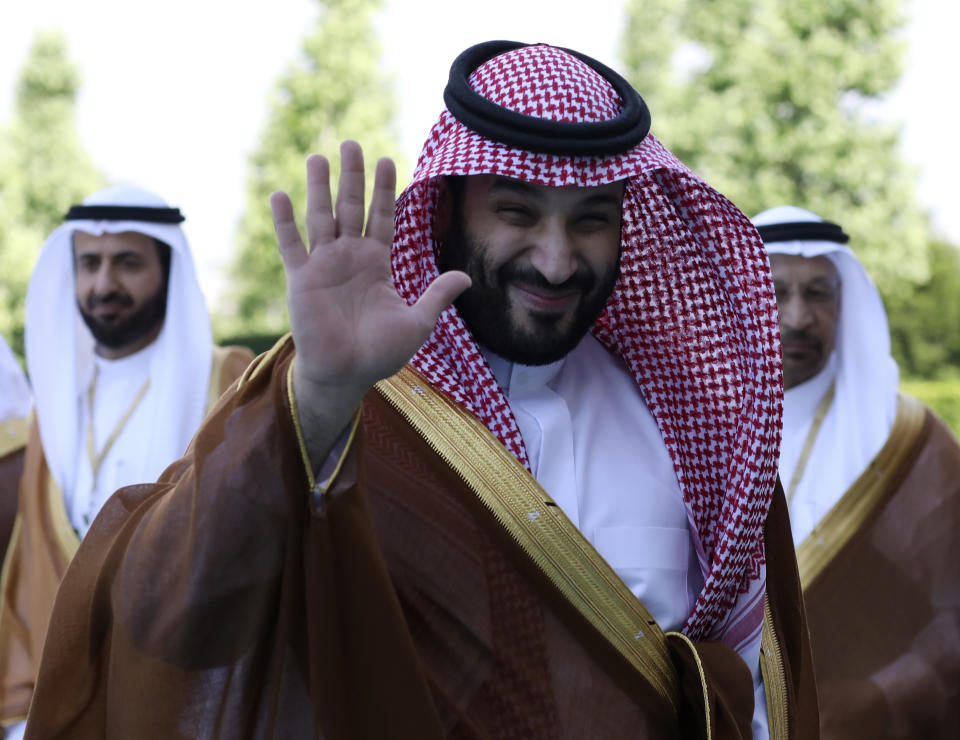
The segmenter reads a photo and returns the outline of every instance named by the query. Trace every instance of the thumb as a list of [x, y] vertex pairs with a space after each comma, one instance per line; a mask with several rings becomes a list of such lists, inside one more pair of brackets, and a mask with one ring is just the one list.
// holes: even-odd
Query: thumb
[[470, 277], [463, 271], [449, 271], [440, 275], [432, 282], [414, 305], [414, 307], [431, 327], [435, 324], [441, 313], [462, 293], [471, 286], [472, 282]]

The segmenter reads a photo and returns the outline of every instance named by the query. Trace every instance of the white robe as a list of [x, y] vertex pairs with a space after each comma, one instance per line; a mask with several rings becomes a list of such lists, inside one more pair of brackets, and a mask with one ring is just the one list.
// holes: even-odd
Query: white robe
[[[82, 539], [103, 504], [112, 493], [123, 486], [155, 479], [162, 471], [163, 463], [156, 463], [157, 470], [150, 470], [146, 479], [139, 476], [146, 440], [150, 440], [150, 428], [155, 422], [146, 411], [141, 399], [121, 429], [120, 423], [135, 401], [149, 375], [154, 344], [128, 356], [113, 360], [95, 357], [96, 387], [92, 412], [92, 429], [97, 455], [103, 450], [109, 437], [117, 431], [116, 439], [103, 459], [95, 482], [86, 442], [88, 429], [91, 422], [91, 410], [86, 392], [78, 399], [80, 427], [78, 437], [83, 443], [76, 449], [75, 473], [63, 490], [66, 508], [72, 525]], [[85, 384], [88, 389], [92, 379], [92, 371]]]
[[[523, 436], [534, 477], [642, 602], [664, 631], [680, 630], [691, 612], [703, 583], [692, 538], [693, 524], [689, 521], [674, 469], [657, 426], [630, 372], [589, 333], [576, 348], [560, 361], [544, 366], [522, 366], [485, 352], [486, 357], [511, 406]], [[769, 737], [765, 697], [759, 663], [760, 636], [740, 650], [740, 655], [751, 669], [755, 685], [754, 739]]]

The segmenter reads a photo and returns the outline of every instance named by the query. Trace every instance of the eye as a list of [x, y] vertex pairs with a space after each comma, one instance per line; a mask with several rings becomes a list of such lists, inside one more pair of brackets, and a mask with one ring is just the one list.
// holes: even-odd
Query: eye
[[611, 222], [611, 216], [603, 212], [589, 212], [578, 216], [575, 222], [576, 226], [581, 230], [586, 231], [594, 231], [606, 228]]
[[504, 219], [509, 223], [517, 225], [527, 225], [533, 223], [536, 219], [536, 213], [529, 207], [523, 204], [510, 202], [506, 203], [498, 204], [495, 209], [498, 216]]
[[127, 270], [133, 270], [140, 269], [144, 261], [139, 256], [133, 255], [124, 255], [119, 261], [120, 267]]
[[826, 287], [813, 287], [807, 289], [804, 294], [805, 298], [810, 302], [817, 303], [825, 303], [833, 301], [835, 297], [835, 291]]

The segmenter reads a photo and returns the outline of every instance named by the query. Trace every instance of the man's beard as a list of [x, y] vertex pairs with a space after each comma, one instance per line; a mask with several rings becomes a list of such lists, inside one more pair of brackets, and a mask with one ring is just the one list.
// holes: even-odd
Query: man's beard
[[92, 312], [102, 303], [115, 302], [125, 308], [133, 305], [133, 299], [128, 295], [113, 292], [102, 296], [92, 296], [88, 299], [86, 309], [78, 299], [77, 305], [84, 322], [99, 345], [114, 350], [121, 350], [154, 331], [164, 321], [167, 292], [167, 287], [165, 283], [137, 310], [125, 318], [115, 321], [107, 322], [97, 318]]
[[[821, 372], [826, 365], [829, 353], [825, 351], [824, 344], [822, 339], [804, 330], [781, 329], [781, 342], [783, 349], [783, 370], [785, 387], [789, 389], [810, 380]], [[804, 352], [798, 353], [787, 349], [792, 345], [801, 344]]]
[[[619, 254], [609, 270], [599, 275], [582, 266], [562, 284], [551, 284], [534, 267], [515, 261], [508, 261], [496, 268], [484, 259], [484, 245], [467, 233], [462, 213], [455, 207], [450, 228], [440, 256], [440, 271], [461, 270], [471, 276], [472, 284], [454, 303], [469, 330], [480, 344], [505, 359], [525, 365], [542, 365], [557, 361], [573, 350], [590, 329], [604, 308], [619, 276]], [[528, 312], [529, 321], [524, 327], [510, 317], [512, 301], [507, 289], [512, 281], [554, 291], [579, 290], [579, 300], [570, 318], [548, 313]]]

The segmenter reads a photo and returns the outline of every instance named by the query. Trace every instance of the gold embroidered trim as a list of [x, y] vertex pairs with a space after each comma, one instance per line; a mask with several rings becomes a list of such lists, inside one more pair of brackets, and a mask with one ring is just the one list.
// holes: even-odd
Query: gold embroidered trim
[[632, 666], [677, 710], [679, 689], [663, 632], [648, 611], [528, 472], [477, 419], [436, 392], [415, 370], [407, 366], [394, 376], [378, 383], [375, 389], [396, 409], [469, 487], [514, 540], [565, 597]]
[[13, 603], [12, 593], [9, 596], [7, 592], [8, 588], [9, 572], [15, 555], [19, 553], [19, 540], [21, 536], [22, 521], [19, 511], [15, 517], [10, 537], [8, 541], [7, 549], [0, 574], [0, 596], [4, 601], [4, 606], [0, 608], [0, 634], [4, 634], [6, 630], [4, 623], [4, 616], [7, 610], [7, 605]]
[[[22, 567], [23, 554], [20, 550], [19, 541], [21, 537], [22, 521], [19, 511], [15, 518], [2, 568], [0, 575], [0, 594], [3, 600], [3, 606], [0, 610], [0, 634], [5, 634], [9, 639], [11, 630], [6, 623], [8, 612], [14, 611], [11, 605], [15, 603], [15, 593], [8, 593], [9, 585], [9, 573], [15, 558], [20, 560], [19, 567]], [[5, 717], [2, 722], [2, 726], [6, 728], [18, 722], [26, 719], [27, 711], [22, 711]], [[12, 709], [8, 705], [7, 710]], [[24, 704], [21, 700], [20, 705]]]
[[[293, 362], [288, 367], [286, 382], [289, 408], [297, 439], [302, 462], [304, 466], [309, 487], [315, 496], [323, 496], [335, 482], [340, 472], [354, 441], [361, 415], [361, 409], [358, 409], [354, 416], [347, 442], [332, 473], [323, 485], [315, 480], [315, 476], [299, 418], [293, 386]], [[321, 502], [315, 501], [315, 505], [319, 506]]]
[[25, 446], [29, 433], [29, 424], [30, 416], [7, 419], [0, 423], [0, 458], [4, 457], [12, 452]]
[[270, 350], [256, 357], [250, 363], [242, 374], [237, 384], [237, 389], [241, 388], [247, 383], [256, 378], [263, 368], [267, 366], [274, 357], [285, 345], [292, 335], [288, 332], [279, 339], [277, 341]]
[[702, 662], [694, 644], [687, 636], [679, 632], [671, 631], [665, 635], [675, 637], [687, 644], [693, 655], [697, 666], [701, 683], [701, 691], [704, 703], [705, 722], [706, 736], [707, 740], [711, 740], [712, 736], [711, 721], [711, 712], [708, 687]]
[[80, 541], [70, 521], [65, 505], [63, 493], [51, 474], [46, 470], [47, 483], [45, 492], [47, 500], [46, 504], [54, 533], [61, 551], [67, 562], [71, 561], [79, 547]]
[[892, 477], [912, 452], [917, 436], [924, 426], [925, 410], [922, 402], [900, 393], [895, 420], [887, 440], [881, 449], [858, 478], [796, 549], [800, 580], [804, 590], [812, 585], [826, 567], [857, 531], [887, 492]]
[[761, 642], [761, 670], [766, 698], [769, 736], [772, 740], [786, 740], [789, 736], [788, 700], [785, 674], [780, 645], [773, 622], [769, 601], [765, 602]]
[[213, 409], [220, 397], [223, 390], [221, 387], [221, 379], [225, 362], [230, 353], [229, 349], [214, 345], [212, 352], [212, 357], [210, 375], [207, 398], [204, 413], [206, 415]]

